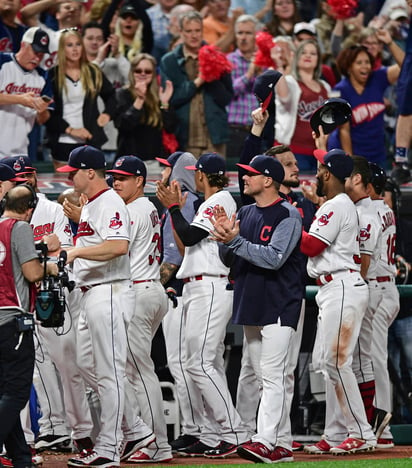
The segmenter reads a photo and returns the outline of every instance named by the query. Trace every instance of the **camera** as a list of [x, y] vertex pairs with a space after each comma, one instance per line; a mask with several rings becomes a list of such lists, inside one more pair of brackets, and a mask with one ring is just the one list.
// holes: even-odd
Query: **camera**
[[44, 263], [44, 269], [45, 273], [39, 290], [37, 294], [35, 306], [37, 319], [43, 327], [55, 328], [63, 326], [64, 322], [64, 315], [66, 307], [66, 302], [64, 289], [66, 286], [69, 291], [72, 291], [75, 285], [74, 281], [70, 281], [65, 267], [67, 259], [67, 251], [61, 251], [57, 262], [58, 272], [58, 276], [50, 276], [46, 274], [47, 266], [46, 267], [47, 257], [47, 245], [43, 244], [37, 244], [36, 249], [40, 250], [39, 257], [41, 262]]

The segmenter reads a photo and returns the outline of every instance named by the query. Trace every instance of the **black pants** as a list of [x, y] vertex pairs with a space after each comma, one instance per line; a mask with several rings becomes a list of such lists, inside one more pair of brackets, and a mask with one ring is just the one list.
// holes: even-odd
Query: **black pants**
[[23, 333], [20, 345], [16, 349], [21, 334], [17, 332], [14, 320], [0, 327], [0, 447], [4, 444], [8, 454], [12, 459], [15, 468], [25, 468], [31, 466], [31, 451], [26, 442], [20, 419], [20, 413], [29, 399], [33, 376], [35, 351], [34, 350], [33, 335], [31, 331]]

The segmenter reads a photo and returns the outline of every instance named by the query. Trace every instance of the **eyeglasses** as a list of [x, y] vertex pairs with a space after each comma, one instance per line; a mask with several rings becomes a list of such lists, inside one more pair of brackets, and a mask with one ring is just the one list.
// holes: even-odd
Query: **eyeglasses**
[[138, 68], [134, 70], [134, 73], [137, 74], [153, 74], [153, 70], [149, 69], [142, 69]]
[[79, 28], [77, 27], [72, 27], [68, 28], [65, 28], [59, 31], [62, 33], [73, 32], [73, 31], [75, 32], [79, 31]]

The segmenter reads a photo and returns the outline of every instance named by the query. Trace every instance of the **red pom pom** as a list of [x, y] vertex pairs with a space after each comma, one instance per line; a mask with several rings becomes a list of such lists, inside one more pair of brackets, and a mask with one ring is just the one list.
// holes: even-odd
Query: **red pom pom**
[[177, 151], [178, 145], [177, 139], [176, 138], [174, 134], [166, 132], [163, 128], [162, 133], [162, 143], [165, 150], [166, 154], [171, 154]]
[[215, 46], [213, 45], [205, 45], [200, 48], [198, 55], [200, 76], [207, 82], [215, 81], [221, 78], [225, 73], [230, 73], [232, 69], [232, 65], [227, 58], [226, 55]]
[[258, 32], [256, 35], [256, 42], [258, 49], [255, 55], [255, 59], [254, 61], [255, 65], [263, 67], [275, 67], [275, 64], [272, 59], [270, 55], [270, 51], [274, 46], [273, 38], [271, 34], [267, 32]]
[[332, 8], [332, 15], [337, 19], [347, 19], [352, 17], [356, 15], [356, 10], [358, 6], [358, 0], [327, 0], [328, 5]]

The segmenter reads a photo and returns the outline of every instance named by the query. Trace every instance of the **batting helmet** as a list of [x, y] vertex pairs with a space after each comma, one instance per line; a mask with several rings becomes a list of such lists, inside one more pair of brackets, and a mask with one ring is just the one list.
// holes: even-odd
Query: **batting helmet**
[[391, 194], [392, 204], [392, 208], [395, 214], [396, 219], [398, 217], [401, 205], [401, 191], [398, 184], [391, 178], [388, 178], [385, 183], [384, 190], [386, 192], [390, 192]]
[[369, 162], [369, 166], [371, 171], [371, 177], [370, 182], [378, 195], [381, 195], [385, 187], [385, 185], [387, 178], [385, 171], [378, 165], [375, 163]]
[[325, 134], [329, 134], [339, 126], [351, 120], [352, 110], [350, 104], [345, 100], [341, 98], [330, 98], [325, 101], [312, 115], [310, 119], [310, 125], [317, 135], [319, 132], [318, 128], [321, 126]]

